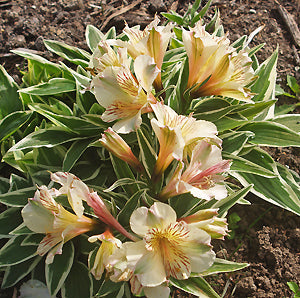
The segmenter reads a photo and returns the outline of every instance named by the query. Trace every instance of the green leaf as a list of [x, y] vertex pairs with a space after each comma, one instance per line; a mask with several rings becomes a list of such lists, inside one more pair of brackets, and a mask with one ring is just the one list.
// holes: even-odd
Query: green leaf
[[66, 154], [63, 163], [63, 171], [69, 172], [80, 157], [88, 147], [91, 142], [91, 140], [89, 139], [82, 139], [84, 140], [79, 140], [74, 142], [69, 149]]
[[8, 206], [18, 207], [22, 207], [26, 205], [28, 202], [28, 198], [32, 198], [36, 190], [36, 188], [37, 187], [33, 186], [31, 187], [30, 187], [22, 189], [9, 192], [4, 194], [0, 194], [0, 202]]
[[98, 29], [94, 26], [89, 24], [88, 26], [87, 24], [85, 35], [87, 43], [87, 44], [92, 52], [94, 52], [96, 49], [99, 42], [104, 39], [104, 34]]
[[13, 112], [21, 110], [23, 110], [23, 106], [18, 93], [18, 86], [14, 81], [12, 77], [8, 74], [2, 65], [0, 65], [0, 119], [1, 119]]
[[[91, 79], [90, 78], [88, 75], [83, 75], [79, 73], [79, 69], [83, 68], [79, 65], [76, 71], [69, 67], [64, 64], [65, 63], [60, 62], [60, 63], [65, 75], [68, 74], [69, 74], [72, 76], [72, 80], [75, 79], [75, 80], [78, 84], [80, 86], [83, 88], [87, 88], [90, 84]], [[80, 89], [79, 91], [81, 91]]]
[[44, 237], [46, 235], [35, 233], [27, 235], [26, 236], [23, 241], [22, 240], [21, 246], [28, 246], [33, 245], [38, 246]]
[[271, 203], [286, 209], [299, 215], [300, 215], [300, 187], [289, 170], [284, 167], [274, 162], [270, 155], [269, 155], [261, 149], [254, 149], [244, 157], [251, 161], [259, 160], [260, 165], [273, 171], [277, 176], [272, 179], [248, 173], [235, 172], [229, 173], [233, 176], [244, 186], [248, 186], [249, 184], [253, 184], [252, 192], [259, 197]]
[[[135, 177], [132, 171], [126, 162], [123, 161], [116, 157], [110, 153], [110, 157], [117, 179], [128, 178], [135, 180]], [[122, 187], [126, 193], [130, 196], [131, 196], [136, 193], [139, 189], [139, 188], [137, 185], [133, 184], [129, 185], [123, 185]]]
[[194, 115], [195, 118], [210, 121], [215, 121], [223, 117], [233, 111], [238, 109], [240, 105], [230, 105], [230, 104], [227, 100], [220, 98], [216, 97], [214, 98], [209, 98], [203, 99], [197, 102], [192, 110], [193, 110], [195, 114]]
[[1, 212], [0, 217], [0, 237], [10, 237], [8, 234], [20, 225], [23, 221], [20, 211], [20, 208], [9, 208], [6, 210]]
[[23, 262], [37, 255], [36, 250], [37, 250], [36, 246], [24, 246], [20, 248], [22, 242], [26, 236], [18, 236], [10, 239], [0, 250], [0, 267], [3, 266], [9, 266], [18, 264]]
[[216, 298], [220, 298], [220, 297], [213, 289], [209, 284], [209, 283], [204, 280], [204, 278], [200, 277], [191, 277], [188, 279], [182, 280], [178, 280], [171, 277], [170, 280], [170, 284], [188, 293], [195, 295], [199, 297]]
[[248, 139], [254, 136], [254, 133], [250, 132], [238, 132], [234, 131], [223, 135], [221, 137], [223, 141], [222, 145], [224, 153], [225, 152], [227, 152], [236, 155], [240, 152], [246, 143], [247, 143]]
[[139, 129], [135, 132], [137, 132], [137, 136], [138, 142], [140, 148], [141, 158], [142, 162], [147, 173], [149, 180], [153, 172], [154, 166], [156, 162], [157, 157], [155, 152], [153, 148], [150, 144], [148, 140], [145, 136], [141, 129]]
[[258, 121], [256, 122], [251, 122], [242, 126], [239, 130], [242, 131], [251, 131], [255, 134], [253, 138], [248, 142], [255, 144], [266, 146], [295, 146], [300, 147], [300, 135], [294, 131], [285, 126], [281, 124], [269, 121]]
[[62, 78], [53, 78], [48, 81], [48, 82], [26, 88], [19, 90], [19, 92], [33, 95], [37, 95], [41, 96], [46, 95], [54, 95], [67, 92], [71, 92], [76, 90], [76, 86], [75, 82], [68, 79]]
[[171, 13], [161, 13], [164, 17], [168, 19], [169, 21], [177, 23], [179, 25], [183, 25], [183, 17], [176, 13], [171, 11]]
[[9, 233], [12, 235], [24, 235], [33, 234], [34, 232], [30, 230], [27, 226], [25, 226], [24, 222], [21, 224], [16, 228]]
[[223, 199], [218, 201], [211, 206], [211, 208], [219, 208], [218, 212], [219, 216], [224, 216], [229, 209], [239, 201], [240, 201], [246, 196], [253, 186], [254, 185], [248, 185], [248, 186], [242, 189], [232, 193], [230, 195]]
[[261, 112], [265, 110], [267, 110], [275, 104], [277, 100], [275, 99], [273, 100], [268, 100], [261, 102], [256, 102], [253, 104], [245, 104], [240, 108], [242, 109], [238, 109], [239, 113], [245, 117], [246, 117], [251, 120]]
[[[46, 283], [51, 296], [55, 296], [62, 286], [66, 279], [70, 271], [73, 264], [74, 258], [74, 248], [73, 243], [70, 241], [63, 245], [62, 255], [55, 255], [53, 263], [45, 265], [45, 271]], [[85, 297], [83, 296], [73, 296], [76, 297]]]
[[241, 184], [245, 186], [249, 185], [250, 183], [254, 185], [252, 192], [259, 197], [271, 203], [281, 207], [295, 213], [300, 216], [300, 201], [295, 197], [295, 193], [288, 190], [285, 184], [283, 184], [280, 178], [273, 178], [271, 179], [264, 177], [246, 173], [233, 173], [232, 175], [237, 179], [238, 179]]
[[48, 106], [44, 104], [30, 104], [29, 107], [31, 110], [35, 111], [40, 114], [47, 118], [57, 126], [60, 126], [68, 130], [71, 130], [84, 136], [97, 136], [100, 134], [99, 130], [103, 126], [98, 126], [88, 120], [73, 116], [64, 115], [61, 111], [57, 111], [57, 109]]
[[86, 297], [92, 297], [93, 289], [92, 277], [91, 276], [89, 270], [83, 263], [76, 261], [75, 261], [68, 275], [62, 288], [62, 296], [63, 298]]
[[300, 114], [288, 114], [286, 115], [281, 115], [274, 118], [270, 121], [275, 122], [281, 124], [298, 133], [300, 133]]
[[205, 276], [215, 274], [217, 274], [227, 272], [231, 272], [235, 271], [240, 270], [249, 266], [249, 264], [247, 263], [238, 263], [231, 261], [218, 258], [216, 258], [214, 263], [210, 268], [205, 271], [200, 273], [201, 274], [193, 274], [192, 272], [192, 276], [200, 276], [198, 275]]
[[122, 226], [124, 226], [124, 227], [129, 225], [129, 220], [131, 215], [134, 210], [140, 206], [140, 200], [146, 192], [146, 190], [144, 189], [137, 191], [133, 196], [131, 196], [119, 213], [117, 217], [117, 219]]
[[272, 55], [264, 62], [263, 62], [255, 73], [258, 77], [257, 79], [251, 88], [251, 91], [256, 94], [252, 99], [252, 100], [256, 102], [261, 101], [265, 101], [271, 99], [274, 97], [276, 78], [276, 68], [278, 56], [278, 49], [276, 49]]
[[275, 116], [283, 115], [293, 111], [297, 108], [296, 107], [300, 105], [300, 102], [296, 103], [298, 104], [290, 104], [292, 105], [283, 104], [279, 106], [275, 106]]
[[107, 32], [104, 37], [105, 41], [107, 39], [115, 39], [116, 37], [116, 31], [115, 27], [111, 27]]
[[24, 138], [19, 142], [13, 146], [10, 150], [11, 151], [23, 150], [27, 148], [33, 148], [46, 147], [50, 148], [60, 144], [79, 139], [81, 137], [63, 128], [59, 127], [52, 127], [48, 129], [41, 129], [30, 134]]
[[300, 92], [300, 87], [295, 77], [288, 75], [287, 76], [287, 83], [290, 88], [294, 93], [298, 95]]
[[205, 15], [211, 4], [212, 0], [209, 0], [206, 4], [197, 15], [193, 18], [191, 22], [191, 26], [195, 26], [193, 25], [198, 21]]
[[5, 273], [2, 281], [1, 288], [5, 289], [6, 288], [11, 287], [17, 283], [34, 269], [41, 259], [41, 257], [37, 256], [34, 260], [30, 259], [18, 264], [12, 266], [8, 266], [5, 271]]
[[10, 188], [10, 183], [9, 179], [2, 177], [0, 177], [0, 194], [2, 194], [8, 192]]
[[214, 123], [217, 127], [219, 132], [221, 132], [235, 128], [240, 126], [244, 124], [249, 122], [247, 118], [241, 116], [241, 115], [237, 113], [235, 114], [231, 114], [215, 121], [214, 122]]
[[276, 176], [273, 172], [269, 170], [264, 168], [264, 167], [259, 165], [259, 163], [255, 163], [250, 161], [245, 158], [238, 156], [233, 155], [225, 152], [223, 152], [223, 154], [224, 158], [232, 160], [232, 163], [230, 167], [230, 171], [249, 173], [271, 178]]
[[80, 234], [76, 239], [76, 249], [79, 249], [82, 254], [86, 254], [87, 255], [96, 248], [98, 252], [99, 245], [96, 242], [92, 243], [88, 241], [89, 236], [86, 234]]
[[[108, 279], [109, 280], [104, 280], [97, 294], [97, 297], [109, 297], [109, 294], [118, 292], [123, 285], [125, 283], [121, 282], [115, 283]], [[116, 297], [115, 295], [114, 297]]]
[[30, 118], [32, 114], [31, 112], [25, 111], [18, 111], [12, 113], [8, 115], [0, 121], [0, 141], [4, 140], [14, 133], [27, 122]]
[[171, 207], [175, 210], [178, 218], [183, 217], [185, 217], [192, 214], [193, 211], [196, 206], [200, 204], [200, 200], [189, 193], [185, 193], [185, 194], [178, 195], [173, 197], [169, 199], [169, 203]]
[[36, 64], [38, 64], [41, 68], [46, 70], [52, 74], [52, 73], [57, 75], [62, 72], [61, 71], [60, 65], [55, 63], [51, 62], [44, 58], [31, 52], [30, 50], [26, 49], [21, 49], [17, 50], [13, 50], [10, 52], [12, 52], [31, 61], [32, 61]]
[[45, 40], [44, 43], [47, 49], [53, 52], [71, 62], [77, 65], [81, 65], [83, 68], [87, 67], [91, 56], [88, 52], [66, 44], [61, 42], [50, 40]]
[[9, 191], [12, 191], [32, 186], [32, 181], [27, 180], [22, 177], [19, 176], [14, 174], [11, 174], [10, 177], [10, 187]]
[[294, 298], [296, 298], [300, 297], [300, 291], [299, 287], [296, 282], [287, 282], [287, 284], [291, 291], [293, 291], [294, 295], [295, 294]]
[[288, 97], [295, 98], [295, 96], [290, 94], [286, 92], [284, 92], [286, 91], [279, 86], [281, 85], [276, 84], [275, 89], [275, 95], [276, 97], [279, 96], [283, 95]]

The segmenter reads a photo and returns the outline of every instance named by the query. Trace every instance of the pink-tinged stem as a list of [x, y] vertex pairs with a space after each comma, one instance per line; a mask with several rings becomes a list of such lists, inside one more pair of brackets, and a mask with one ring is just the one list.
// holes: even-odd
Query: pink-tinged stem
[[120, 224], [112, 215], [106, 207], [104, 203], [101, 198], [100, 198], [96, 192], [92, 192], [94, 193], [90, 193], [89, 197], [87, 200], [88, 205], [93, 208], [95, 214], [101, 221], [114, 228], [126, 237], [133, 241], [138, 241], [139, 239], [126, 231]]

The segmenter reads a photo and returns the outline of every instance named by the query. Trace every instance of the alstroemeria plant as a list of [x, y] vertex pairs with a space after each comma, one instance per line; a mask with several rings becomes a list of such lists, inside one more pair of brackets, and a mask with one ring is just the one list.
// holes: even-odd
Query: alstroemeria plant
[[76, 65], [76, 70], [63, 62], [57, 64], [35, 54], [19, 50], [14, 52], [29, 59], [28, 71], [23, 78], [24, 86], [18, 86], [0, 66], [0, 82], [7, 97], [7, 112], [14, 106], [22, 109], [0, 117], [1, 157], [7, 168], [14, 167], [10, 179], [1, 177], [0, 202], [9, 206], [0, 216], [1, 237], [10, 239], [0, 250], [0, 269], [5, 271], [1, 287], [10, 287], [28, 275], [38, 279], [40, 272], [45, 272], [45, 280], [51, 297], [121, 297], [144, 296], [152, 298], [176, 296], [177, 289], [202, 297], [219, 297], [206, 280], [207, 275], [243, 269], [248, 264], [219, 259], [213, 250], [211, 239], [225, 240], [228, 230], [226, 216], [230, 207], [237, 203], [249, 203], [243, 197], [250, 191], [265, 199], [300, 215], [300, 192], [298, 175], [274, 161], [270, 155], [258, 146], [299, 146], [300, 138], [296, 123], [300, 121], [299, 115], [280, 115], [274, 107], [277, 51], [260, 65], [255, 55], [260, 46], [250, 49], [249, 44], [255, 33], [231, 43], [224, 31], [217, 12], [208, 24], [202, 18], [209, 5], [197, 12], [202, 1], [196, 1], [183, 17], [176, 13], [164, 14], [168, 21], [164, 23], [158, 16], [145, 28], [126, 26], [119, 36], [113, 27], [105, 35], [92, 25], [88, 26], [86, 36], [91, 53], [59, 42], [45, 41], [47, 48]]

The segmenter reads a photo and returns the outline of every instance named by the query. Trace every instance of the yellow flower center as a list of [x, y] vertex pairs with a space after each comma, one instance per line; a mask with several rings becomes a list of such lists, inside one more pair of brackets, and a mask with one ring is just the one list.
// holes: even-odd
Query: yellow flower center
[[183, 272], [190, 272], [190, 261], [182, 248], [187, 244], [189, 234], [189, 230], [186, 224], [182, 222], [176, 222], [178, 223], [171, 224], [166, 228], [162, 229], [158, 228], [153, 228], [149, 230], [144, 239], [146, 244], [146, 249], [152, 251], [160, 255], [163, 261], [167, 276], [173, 276], [179, 278], [179, 274], [181, 278], [187, 278]]

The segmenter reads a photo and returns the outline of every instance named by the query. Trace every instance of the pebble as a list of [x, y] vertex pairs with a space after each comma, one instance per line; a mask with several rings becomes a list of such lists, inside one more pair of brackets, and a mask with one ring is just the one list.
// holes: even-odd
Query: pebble
[[149, 10], [151, 13], [155, 13], [159, 12], [166, 11], [166, 7], [163, 1], [161, 0], [152, 0], [149, 5]]
[[44, 42], [43, 41], [43, 37], [41, 36], [39, 36], [35, 41], [34, 45], [35, 47], [38, 51], [42, 51], [45, 50]]
[[253, 14], [256, 14], [256, 10], [252, 9], [250, 9], [249, 12]]
[[15, 35], [14, 42], [15, 46], [18, 47], [22, 47], [26, 45], [26, 40], [24, 35], [17, 35], [16, 37]]

